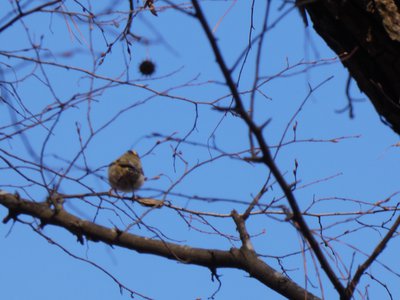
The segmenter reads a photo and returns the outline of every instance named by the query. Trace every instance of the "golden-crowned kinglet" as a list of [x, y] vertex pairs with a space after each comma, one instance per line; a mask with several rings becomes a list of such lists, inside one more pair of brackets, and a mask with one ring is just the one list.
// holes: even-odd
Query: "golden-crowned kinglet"
[[109, 165], [108, 172], [108, 179], [110, 184], [113, 189], [118, 190], [124, 192], [130, 192], [135, 190], [141, 187], [145, 179], [140, 159], [136, 151], [130, 150], [124, 154], [116, 160]]

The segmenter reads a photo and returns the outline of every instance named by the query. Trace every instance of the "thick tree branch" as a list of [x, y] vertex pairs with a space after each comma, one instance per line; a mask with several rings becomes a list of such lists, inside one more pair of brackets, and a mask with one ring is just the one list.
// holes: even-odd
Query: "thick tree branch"
[[400, 134], [400, 85], [398, 81], [400, 74], [400, 35], [399, 31], [400, 19], [400, 10], [398, 6], [399, 1], [389, 0], [375, 0], [317, 1], [303, 1], [302, 7], [305, 7], [311, 18], [315, 29], [328, 45], [342, 60], [343, 65], [347, 68], [361, 90], [368, 96], [378, 113], [394, 131]]
[[320, 299], [299, 286], [294, 282], [269, 266], [257, 257], [254, 251], [233, 248], [227, 251], [213, 249], [195, 248], [158, 240], [155, 240], [124, 232], [114, 228], [108, 228], [86, 220], [81, 219], [69, 213], [63, 209], [56, 211], [50, 209], [47, 203], [37, 203], [22, 199], [15, 195], [9, 194], [1, 191], [0, 196], [0, 204], [9, 209], [9, 214], [4, 218], [3, 223], [12, 219], [17, 220], [19, 215], [28, 215], [40, 220], [42, 225], [55, 225], [66, 229], [78, 237], [79, 242], [84, 242], [83, 237], [94, 242], [100, 242], [133, 250], [142, 253], [152, 254], [187, 264], [197, 265], [209, 268], [211, 270], [215, 270], [219, 268], [232, 268], [244, 270], [251, 276], [282, 295], [290, 299], [302, 299], [315, 300]]

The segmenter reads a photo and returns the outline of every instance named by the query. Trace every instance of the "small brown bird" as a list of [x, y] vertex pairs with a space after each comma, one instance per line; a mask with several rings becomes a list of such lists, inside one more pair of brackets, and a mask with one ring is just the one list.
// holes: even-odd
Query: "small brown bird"
[[140, 188], [143, 184], [145, 180], [144, 174], [141, 162], [137, 152], [133, 150], [129, 150], [116, 160], [109, 165], [108, 172], [108, 179], [111, 186], [114, 190], [118, 190], [124, 192], [132, 192]]

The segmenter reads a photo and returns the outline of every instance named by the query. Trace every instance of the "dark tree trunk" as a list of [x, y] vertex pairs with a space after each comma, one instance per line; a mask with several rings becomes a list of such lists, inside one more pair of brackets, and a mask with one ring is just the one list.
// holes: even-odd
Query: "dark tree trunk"
[[336, 53], [340, 57], [359, 87], [369, 98], [380, 116], [396, 133], [400, 134], [400, 8], [400, 0], [304, 0], [298, 2], [298, 6], [303, 6], [309, 15], [317, 32]]

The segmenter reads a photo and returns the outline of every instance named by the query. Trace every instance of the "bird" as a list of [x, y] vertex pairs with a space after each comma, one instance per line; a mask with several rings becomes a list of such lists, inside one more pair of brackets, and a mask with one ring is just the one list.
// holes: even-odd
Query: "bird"
[[109, 183], [113, 189], [117, 191], [128, 192], [133, 192], [138, 189], [144, 184], [145, 178], [140, 158], [136, 151], [132, 150], [129, 150], [109, 165], [108, 172], [108, 179]]

